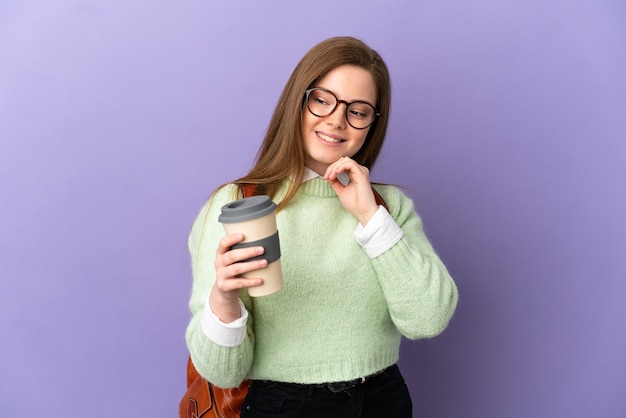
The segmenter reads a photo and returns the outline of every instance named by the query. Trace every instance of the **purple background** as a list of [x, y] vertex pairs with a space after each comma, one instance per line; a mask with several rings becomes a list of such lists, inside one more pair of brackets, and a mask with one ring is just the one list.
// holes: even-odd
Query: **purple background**
[[295, 64], [310, 47], [326, 37], [347, 34], [360, 37], [382, 53], [390, 68], [395, 90], [388, 142], [373, 179], [408, 186], [434, 244], [458, 283], [461, 303], [450, 327], [436, 340], [403, 343], [401, 364], [414, 398], [416, 417], [626, 417], [626, 305], [625, 228], [626, 198], [626, 4], [620, 0], [530, 0], [514, 2], [450, 0], [273, 2], [124, 0], [54, 1], [2, 0], [0, 12], [0, 417], [44, 415], [58, 417], [175, 416], [185, 382], [187, 303], [191, 280], [185, 239], [197, 211], [214, 187], [248, 171], [281, 90]]

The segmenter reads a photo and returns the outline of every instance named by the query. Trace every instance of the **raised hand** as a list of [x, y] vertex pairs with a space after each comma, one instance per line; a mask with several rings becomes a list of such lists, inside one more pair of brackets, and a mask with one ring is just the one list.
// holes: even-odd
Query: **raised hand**
[[[360, 165], [355, 161], [348, 157], [343, 157], [328, 166], [323, 178], [329, 181], [345, 209], [354, 215], [362, 225], [366, 225], [369, 220], [375, 214], [378, 209], [371, 187], [368, 168]], [[349, 183], [345, 186], [338, 177], [339, 173], [346, 173], [349, 179]]]

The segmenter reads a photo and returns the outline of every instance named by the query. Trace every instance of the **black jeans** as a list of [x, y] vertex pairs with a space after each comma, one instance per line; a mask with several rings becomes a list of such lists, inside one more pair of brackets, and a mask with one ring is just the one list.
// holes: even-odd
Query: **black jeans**
[[383, 372], [350, 389], [335, 393], [326, 387], [319, 385], [304, 385], [266, 381], [254, 381], [243, 404], [241, 418], [373, 418], [412, 418], [412, 401], [404, 380], [397, 366], [393, 365]]

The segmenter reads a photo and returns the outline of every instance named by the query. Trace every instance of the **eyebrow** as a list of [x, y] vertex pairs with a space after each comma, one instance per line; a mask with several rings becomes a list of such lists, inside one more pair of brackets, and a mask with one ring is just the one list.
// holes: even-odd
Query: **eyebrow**
[[338, 100], [342, 100], [349, 103], [353, 103], [357, 102], [366, 103], [373, 107], [376, 111], [377, 107], [368, 100], [361, 99], [353, 100], [347, 100], [340, 98], [338, 94], [334, 91], [328, 88], [322, 86], [316, 85], [315, 84], [314, 88], [321, 88], [330, 92], [337, 97]]

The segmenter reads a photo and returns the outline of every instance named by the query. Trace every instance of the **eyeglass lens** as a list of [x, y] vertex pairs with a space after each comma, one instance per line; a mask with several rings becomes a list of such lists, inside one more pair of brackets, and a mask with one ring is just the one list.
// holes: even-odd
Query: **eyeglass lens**
[[[308, 91], [308, 96], [307, 105], [310, 112], [316, 116], [321, 117], [330, 115], [336, 108], [339, 102], [334, 94], [326, 90], [319, 88], [314, 88]], [[366, 128], [372, 124], [376, 114], [375, 110], [369, 103], [357, 101], [351, 103], [341, 102], [346, 103], [346, 117], [349, 124], [355, 128], [360, 129]]]

